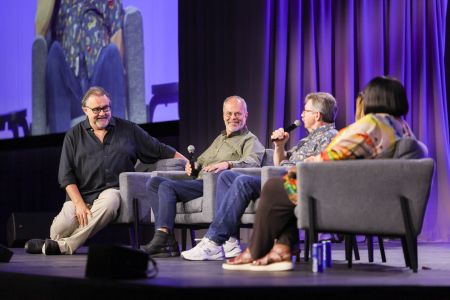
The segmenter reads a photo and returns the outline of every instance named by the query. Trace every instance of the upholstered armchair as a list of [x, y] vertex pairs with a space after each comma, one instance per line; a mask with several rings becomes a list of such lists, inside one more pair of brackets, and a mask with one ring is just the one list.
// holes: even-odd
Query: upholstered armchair
[[[127, 94], [127, 101], [126, 112], [129, 120], [139, 124], [147, 122], [145, 103], [144, 55], [143, 30], [141, 13], [137, 8], [129, 6], [125, 10], [123, 33], [124, 45], [124, 64], [126, 72]], [[46, 91], [46, 76], [47, 54], [50, 45], [45, 37], [37, 36], [32, 45], [32, 134], [37, 135], [49, 133], [48, 128], [47, 104]]]
[[[162, 159], [153, 164], [143, 164], [138, 162], [135, 168], [137, 172], [125, 172], [120, 174], [119, 181], [121, 200], [121, 204], [119, 214], [114, 223], [119, 224], [129, 224], [131, 245], [135, 248], [139, 248], [139, 224], [151, 224], [151, 208], [148, 190], [150, 180], [154, 171], [158, 170], [162, 170], [166, 172], [176, 172], [180, 170], [184, 170], [185, 161], [180, 159]], [[179, 173], [185, 173], [183, 171]]]
[[[178, 202], [176, 207], [175, 228], [179, 228], [182, 229], [182, 249], [186, 250], [187, 229], [190, 230], [191, 245], [195, 246], [195, 230], [203, 229], [207, 229], [211, 223], [214, 217], [216, 208], [215, 193], [216, 195], [216, 184], [219, 173], [213, 173], [209, 172], [203, 174], [203, 196], [192, 200], [186, 203]], [[150, 176], [158, 176], [174, 180], [181, 180], [192, 179], [183, 171], [153, 171]], [[152, 214], [152, 222], [154, 222], [154, 217]]]
[[[298, 220], [298, 228], [309, 231], [309, 246], [317, 241], [317, 232], [327, 232], [351, 235], [355, 234], [400, 237], [402, 241], [406, 266], [417, 272], [418, 265], [417, 244], [417, 237], [421, 231], [430, 190], [434, 168], [434, 161], [428, 158], [423, 159], [388, 159], [343, 161], [324, 163], [298, 163], [297, 168], [297, 176], [299, 187], [299, 204], [295, 210]], [[349, 239], [350, 244], [346, 248], [346, 257], [350, 268], [352, 263], [352, 254], [347, 250], [353, 248]]]
[[[190, 230], [191, 245], [195, 246], [195, 230], [203, 229], [207, 229], [212, 222], [215, 215], [216, 207], [216, 199], [215, 201], [217, 180], [219, 174], [213, 173], [205, 173], [203, 176], [204, 185], [203, 190], [203, 196], [195, 199], [186, 203], [178, 202], [177, 205], [177, 211], [175, 221], [175, 227], [182, 229], [182, 250], [186, 249], [187, 228]], [[153, 176], [159, 176], [177, 180], [190, 179], [185, 173], [184, 171], [155, 171], [150, 174]], [[273, 160], [273, 150], [267, 148], [263, 157], [262, 164], [270, 164]], [[231, 170], [241, 170], [241, 172], [246, 172], [246, 174], [251, 174], [260, 172], [261, 168], [237, 168]]]

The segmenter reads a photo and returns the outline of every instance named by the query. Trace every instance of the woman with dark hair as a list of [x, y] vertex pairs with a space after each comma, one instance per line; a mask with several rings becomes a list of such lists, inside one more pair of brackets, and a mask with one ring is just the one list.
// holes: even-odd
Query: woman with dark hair
[[[407, 122], [403, 118], [408, 112], [408, 103], [405, 90], [398, 80], [387, 77], [376, 77], [367, 84], [362, 95], [362, 100], [364, 115], [354, 123], [341, 130], [325, 150], [316, 156], [306, 159], [306, 161], [320, 162], [349, 159], [360, 159], [389, 158], [393, 156], [396, 142], [401, 139], [407, 137], [415, 138]], [[282, 178], [273, 178], [268, 180], [262, 189], [260, 202], [256, 214], [253, 232], [248, 248], [238, 256], [223, 264], [223, 269], [236, 270], [267, 271], [280, 271], [292, 269], [291, 249], [298, 239], [296, 218], [294, 214], [294, 209], [297, 204], [297, 195], [296, 168], [294, 167]]]

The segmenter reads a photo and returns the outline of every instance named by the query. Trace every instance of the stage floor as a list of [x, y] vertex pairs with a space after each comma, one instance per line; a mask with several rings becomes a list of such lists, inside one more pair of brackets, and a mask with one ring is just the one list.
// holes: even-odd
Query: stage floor
[[222, 261], [191, 262], [178, 258], [156, 259], [159, 270], [158, 276], [151, 279], [123, 280], [102, 280], [84, 278], [88, 248], [81, 248], [78, 254], [70, 256], [50, 256], [26, 254], [23, 249], [13, 249], [14, 255], [9, 263], [0, 263], [0, 299], [19, 299], [35, 295], [41, 295], [37, 299], [55, 298], [63, 292], [65, 298], [80, 298], [98, 295], [118, 299], [145, 299], [163, 295], [165, 299], [187, 296], [211, 295], [212, 299], [245, 299], [268, 296], [289, 295], [297, 295], [303, 299], [324, 299], [330, 297], [336, 298], [337, 293], [347, 299], [369, 298], [373, 299], [381, 297], [388, 299], [400, 297], [404, 299], [450, 299], [450, 243], [419, 243], [419, 272], [415, 273], [405, 267], [401, 244], [396, 241], [385, 241], [387, 262], [382, 264], [377, 244], [375, 247], [375, 262], [369, 264], [365, 244], [359, 242], [361, 261], [354, 261], [353, 269], [348, 269], [344, 256], [343, 244], [333, 244], [333, 267], [322, 273], [312, 273], [310, 263], [303, 262], [297, 263], [293, 271], [275, 272], [226, 271], [221, 268]]

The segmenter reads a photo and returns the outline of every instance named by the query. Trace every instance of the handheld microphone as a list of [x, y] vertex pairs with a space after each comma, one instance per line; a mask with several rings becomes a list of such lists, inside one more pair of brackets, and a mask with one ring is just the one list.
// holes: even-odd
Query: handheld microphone
[[191, 177], [196, 178], [199, 172], [196, 167], [195, 159], [194, 156], [195, 148], [193, 145], [189, 145], [187, 148], [188, 152], [188, 158], [191, 168]]
[[[295, 129], [300, 126], [301, 126], [301, 124], [300, 120], [295, 120], [293, 123], [286, 127], [284, 129], [285, 132], [289, 132]], [[279, 139], [271, 139], [271, 141], [276, 141]]]

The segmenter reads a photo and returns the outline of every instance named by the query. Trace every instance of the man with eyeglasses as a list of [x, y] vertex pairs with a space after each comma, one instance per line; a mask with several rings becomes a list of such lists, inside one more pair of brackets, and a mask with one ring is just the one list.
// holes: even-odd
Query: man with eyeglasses
[[61, 211], [55, 218], [50, 229], [50, 240], [32, 239], [26, 243], [25, 248], [28, 253], [35, 254], [42, 253], [47, 255], [72, 254], [90, 237], [103, 228], [116, 218], [120, 204], [119, 179], [119, 173], [134, 171], [134, 165], [138, 159], [145, 163], [152, 163], [164, 158], [186, 158], [171, 147], [160, 142], [148, 134], [144, 130], [134, 123], [112, 116], [111, 101], [106, 91], [99, 87], [91, 87], [86, 93], [82, 100], [82, 109], [87, 118], [69, 130], [65, 137], [60, 161], [58, 179], [60, 184], [66, 191], [66, 200]]
[[[183, 258], [189, 260], [220, 260], [237, 256], [241, 251], [237, 235], [241, 218], [250, 202], [259, 198], [261, 191], [261, 178], [256, 176], [243, 175], [230, 171], [225, 171], [219, 175], [216, 190], [216, 199], [217, 207], [215, 217], [203, 239], [193, 248], [180, 254]], [[334, 123], [337, 110], [336, 101], [332, 95], [322, 92], [308, 94], [305, 98], [305, 105], [301, 116], [304, 126], [309, 132], [308, 136], [302, 139], [290, 151], [285, 151], [285, 145], [289, 139], [289, 134], [282, 128], [275, 130], [270, 137], [274, 142], [274, 166], [285, 166], [294, 165], [310, 156], [319, 154], [331, 141], [337, 133]]]
[[[196, 179], [175, 181], [160, 177], [152, 177], [149, 186], [152, 210], [154, 213], [156, 230], [152, 241], [143, 247], [144, 251], [154, 257], [171, 257], [180, 255], [178, 244], [173, 234], [173, 230], [176, 213], [176, 202], [188, 202], [203, 195], [203, 184], [202, 175], [207, 172], [218, 172], [236, 167], [259, 167], [265, 150], [263, 145], [259, 142], [258, 138], [247, 129], [246, 122], [248, 115], [246, 103], [244, 99], [238, 96], [230, 96], [223, 102], [223, 117], [225, 129], [213, 142], [206, 151], [199, 156], [196, 162], [200, 171]], [[187, 162], [185, 171], [190, 177], [193, 171]]]

